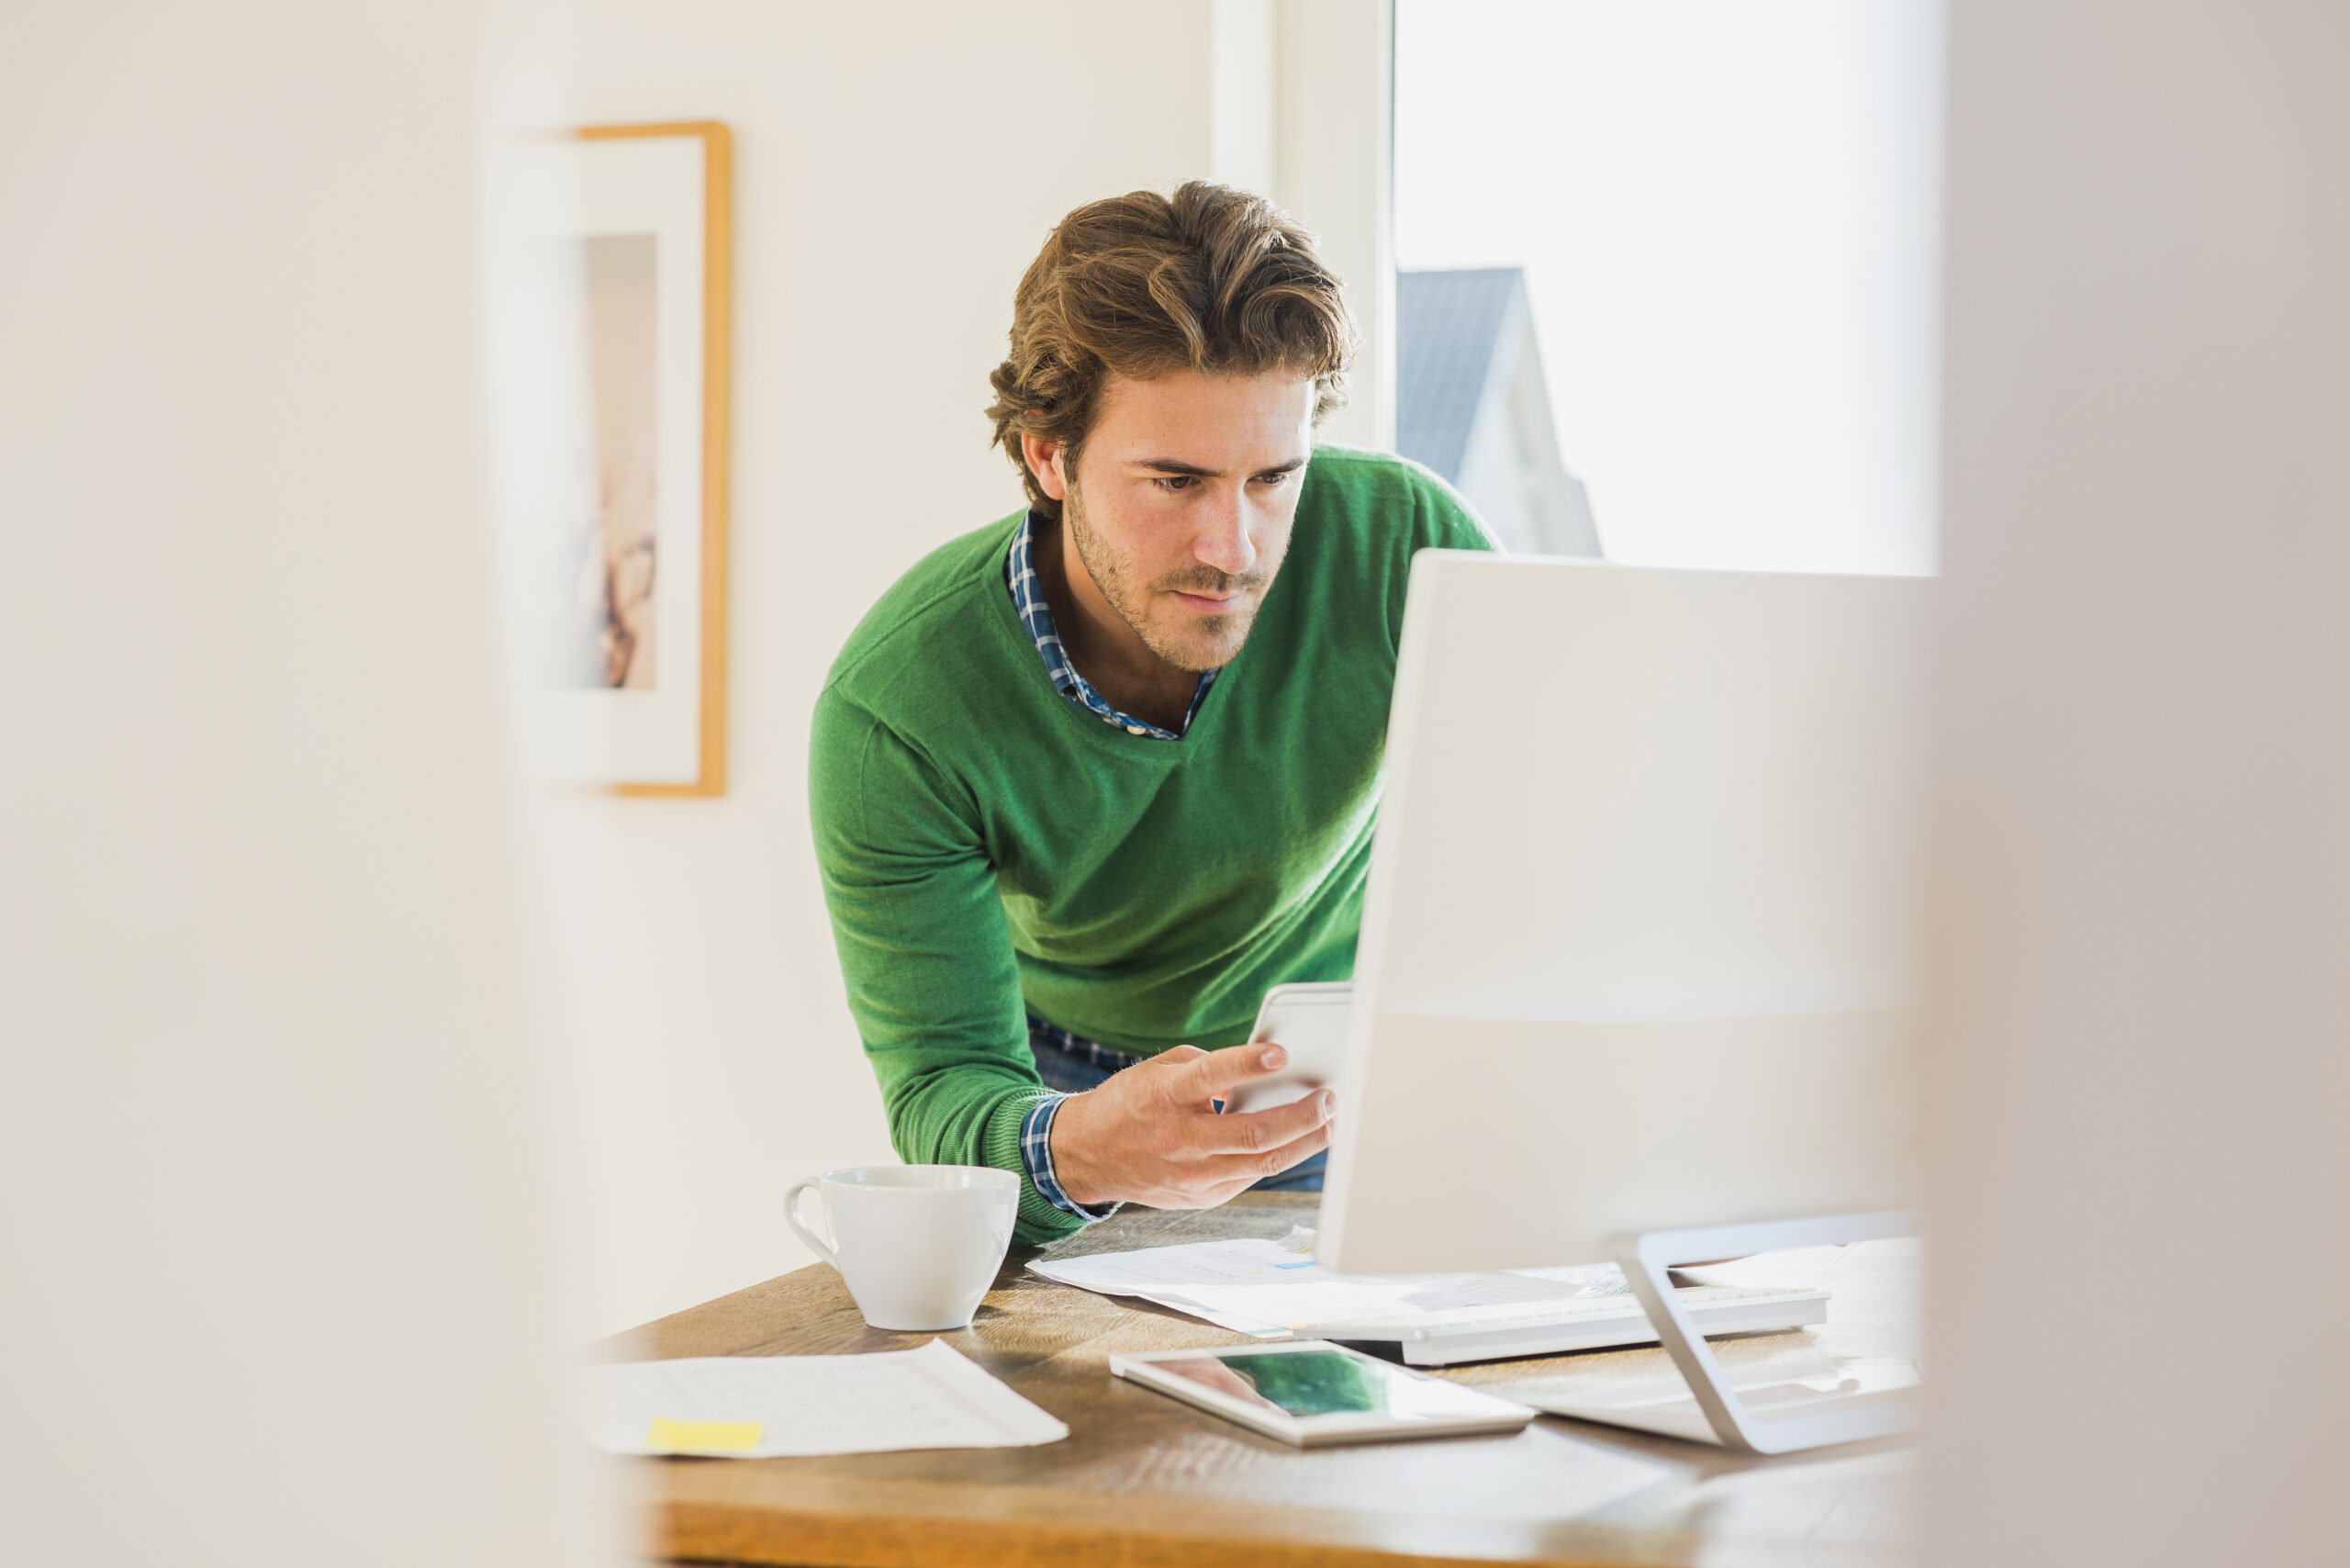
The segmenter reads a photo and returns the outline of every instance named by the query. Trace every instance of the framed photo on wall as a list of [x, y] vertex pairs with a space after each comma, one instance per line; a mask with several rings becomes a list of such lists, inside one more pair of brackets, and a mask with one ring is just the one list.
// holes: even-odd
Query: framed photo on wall
[[576, 133], [578, 234], [565, 238], [562, 272], [576, 285], [584, 330], [566, 338], [577, 397], [556, 422], [577, 438], [565, 442], [567, 476], [536, 566], [538, 664], [532, 727], [536, 763], [548, 778], [643, 796], [719, 796], [725, 788], [725, 742], [731, 137], [722, 123], [695, 122], [590, 127]]

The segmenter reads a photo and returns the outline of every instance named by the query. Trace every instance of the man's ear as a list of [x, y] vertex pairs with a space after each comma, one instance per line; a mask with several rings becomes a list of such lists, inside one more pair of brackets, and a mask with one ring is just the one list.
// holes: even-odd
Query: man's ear
[[1066, 450], [1062, 443], [1029, 432], [1021, 436], [1024, 461], [1046, 495], [1056, 501], [1066, 501], [1068, 483], [1063, 463], [1063, 455]]

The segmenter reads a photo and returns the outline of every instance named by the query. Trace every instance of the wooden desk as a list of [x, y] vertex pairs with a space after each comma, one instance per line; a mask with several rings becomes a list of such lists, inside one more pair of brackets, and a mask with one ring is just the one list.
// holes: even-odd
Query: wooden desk
[[[1071, 1428], [1068, 1440], [1038, 1448], [766, 1460], [616, 1460], [648, 1494], [655, 1555], [699, 1562], [945, 1568], [1400, 1568], [1403, 1563], [1686, 1564], [1718, 1568], [1878, 1564], [1902, 1557], [1913, 1454], [1889, 1441], [1763, 1460], [1546, 1417], [1518, 1434], [1300, 1452], [1108, 1374], [1110, 1353], [1243, 1342], [1243, 1337], [1179, 1316], [1053, 1284], [1024, 1271], [1035, 1250], [1016, 1248], [971, 1328], [944, 1338]], [[833, 1270], [819, 1263], [675, 1316], [596, 1347], [597, 1360], [834, 1353], [911, 1348], [930, 1338], [868, 1329]], [[1222, 1209], [1192, 1215], [1133, 1209], [1060, 1245], [1058, 1255], [1249, 1236], [1277, 1238], [1313, 1217], [1313, 1196], [1255, 1193]], [[1505, 1391], [1512, 1381], [1607, 1369], [1652, 1374], [1663, 1353], [1649, 1349], [1456, 1369], [1460, 1380]], [[1761, 1349], [1801, 1336], [1770, 1336], [1740, 1342]]]

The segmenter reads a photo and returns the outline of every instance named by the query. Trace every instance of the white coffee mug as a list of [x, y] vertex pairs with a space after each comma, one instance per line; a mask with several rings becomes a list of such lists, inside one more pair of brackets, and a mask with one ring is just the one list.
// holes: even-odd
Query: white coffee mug
[[[787, 1218], [800, 1238], [840, 1272], [868, 1326], [894, 1331], [944, 1331], [968, 1327], [1002, 1264], [1014, 1229], [1021, 1179], [1013, 1172], [992, 1168], [943, 1165], [849, 1167], [795, 1182], [786, 1193]], [[810, 1227], [798, 1212], [801, 1192], [818, 1190], [834, 1240], [831, 1246]]]

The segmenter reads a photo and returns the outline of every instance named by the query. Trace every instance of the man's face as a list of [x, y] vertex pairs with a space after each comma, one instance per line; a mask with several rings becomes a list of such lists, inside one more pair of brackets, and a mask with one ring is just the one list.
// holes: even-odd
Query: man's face
[[1112, 376], [1073, 472], [1057, 449], [1037, 470], [1046, 492], [1061, 500], [1068, 540], [1102, 598], [1153, 654], [1183, 670], [1220, 668], [1238, 654], [1286, 553], [1299, 491], [1312, 447], [1313, 382], [1279, 372], [1253, 376], [1212, 376], [1185, 369], [1145, 382]]

